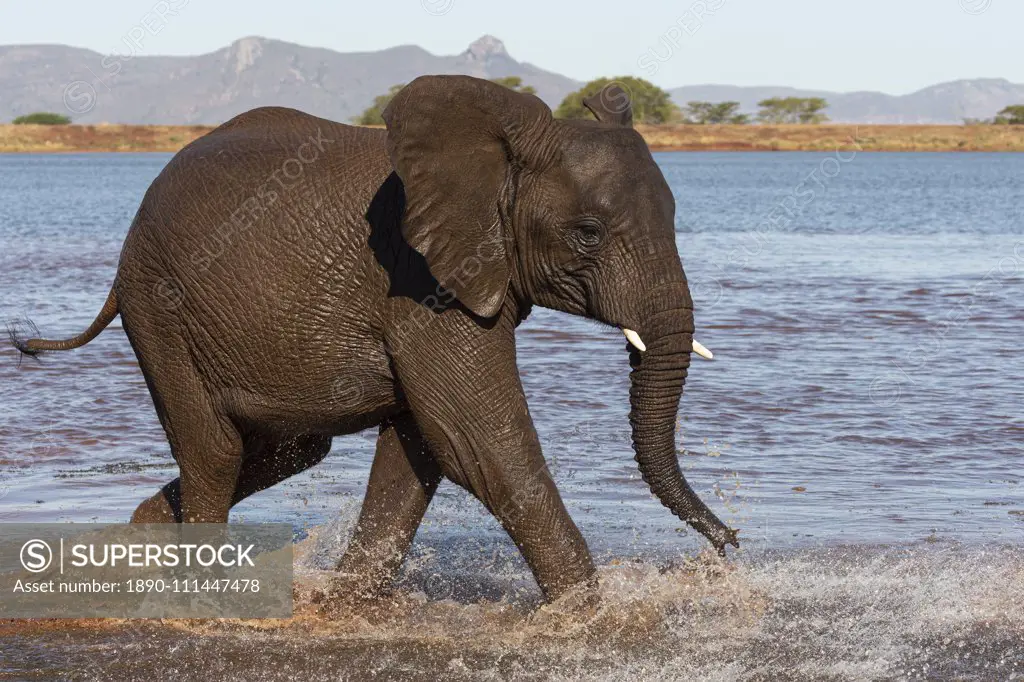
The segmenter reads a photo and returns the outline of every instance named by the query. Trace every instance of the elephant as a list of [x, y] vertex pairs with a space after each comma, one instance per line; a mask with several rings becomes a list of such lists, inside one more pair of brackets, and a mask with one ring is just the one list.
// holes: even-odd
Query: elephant
[[421, 76], [400, 91], [384, 110], [385, 128], [348, 126], [283, 107], [262, 107], [237, 116], [180, 150], [149, 186], [125, 239], [113, 284], [102, 310], [83, 334], [63, 341], [12, 337], [17, 349], [28, 355], [83, 347], [120, 314], [180, 474], [136, 509], [131, 522], [226, 523], [233, 504], [321, 462], [335, 437], [377, 426], [379, 435], [356, 531], [336, 569], [356, 595], [380, 595], [390, 589], [442, 476], [478, 497], [518, 547], [547, 601], [575, 590], [596, 593], [596, 569], [585, 541], [563, 504], [543, 457], [517, 368], [515, 330], [535, 305], [587, 318], [624, 331], [630, 367], [630, 433], [641, 476], [664, 505], [706, 537], [721, 554], [739, 539], [697, 496], [680, 471], [673, 435], [691, 353], [711, 354], [694, 340], [693, 304], [675, 240], [675, 198], [640, 134], [634, 130], [628, 96], [616, 86], [586, 100], [595, 120], [558, 120], [539, 98], [467, 76]]

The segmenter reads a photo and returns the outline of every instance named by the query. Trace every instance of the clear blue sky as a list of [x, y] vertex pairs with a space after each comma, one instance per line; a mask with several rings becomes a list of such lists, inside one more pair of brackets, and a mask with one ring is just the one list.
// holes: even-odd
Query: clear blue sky
[[[502, 39], [513, 57], [582, 80], [604, 75], [641, 75], [664, 87], [703, 83], [785, 85], [832, 90], [879, 90], [899, 95], [938, 82], [962, 78], [1001, 77], [1024, 83], [1024, 60], [1020, 56], [1024, 18], [1024, 0], [635, 0], [522, 0], [499, 2], [480, 0], [400, 0], [312, 2], [300, 0], [162, 0], [179, 11], [162, 23], [149, 20], [157, 35], [145, 34], [139, 54], [191, 54], [213, 51], [242, 36], [259, 35], [342, 51], [374, 50], [400, 44], [417, 44], [436, 54], [460, 53], [471, 41], [488, 32]], [[105, 54], [128, 52], [123, 40], [161, 2], [157, 0], [49, 1], [7, 1], [0, 12], [0, 44], [61, 43], [90, 48]]]

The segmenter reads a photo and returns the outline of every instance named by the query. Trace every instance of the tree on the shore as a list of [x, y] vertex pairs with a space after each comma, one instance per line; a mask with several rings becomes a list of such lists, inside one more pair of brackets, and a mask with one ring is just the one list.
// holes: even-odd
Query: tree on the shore
[[1024, 125], [1024, 105], [1010, 105], [1001, 110], [996, 116], [993, 122], [997, 124], [1014, 125]]
[[66, 125], [71, 123], [71, 119], [65, 115], [49, 112], [37, 112], [17, 117], [11, 122], [16, 125], [31, 124], [54, 125]]
[[788, 97], [774, 97], [757, 102], [760, 109], [757, 116], [760, 122], [771, 124], [819, 124], [829, 119], [822, 111], [828, 106], [825, 98], [815, 97], [808, 98]]
[[383, 111], [392, 100], [405, 86], [405, 83], [392, 86], [386, 94], [380, 95], [374, 98], [373, 103], [358, 116], [353, 119], [353, 122], [359, 125], [385, 125], [382, 115]]
[[[391, 87], [387, 93], [376, 97], [371, 105], [358, 116], [353, 118], [353, 122], [359, 125], [385, 125], [382, 114], [393, 98], [404, 88], [406, 84], [399, 84]], [[515, 91], [527, 94], [535, 94], [536, 90], [531, 86], [523, 84], [521, 77], [515, 76], [495, 78], [490, 81]]]
[[[615, 78], [601, 78], [591, 81], [578, 90], [568, 95], [554, 112], [555, 117], [569, 119], [592, 119], [593, 115], [583, 105], [584, 98], [597, 95], [610, 85], [618, 85], [629, 97], [628, 103], [632, 106], [633, 120], [638, 123], [659, 124], [677, 120], [681, 117], [678, 107], [671, 101], [668, 93], [646, 80], [630, 76]], [[616, 100], [608, 103], [610, 107], [625, 106], [625, 101], [620, 102]]]
[[689, 101], [683, 110], [684, 122], [694, 124], [745, 124], [749, 122], [749, 115], [738, 113], [739, 102], [731, 101], [716, 103], [701, 101]]

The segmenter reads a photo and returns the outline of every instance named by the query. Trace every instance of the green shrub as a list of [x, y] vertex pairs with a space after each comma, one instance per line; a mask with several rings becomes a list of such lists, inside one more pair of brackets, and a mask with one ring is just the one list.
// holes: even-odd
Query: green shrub
[[819, 124], [829, 120], [823, 111], [828, 105], [825, 99], [818, 97], [805, 98], [791, 97], [774, 97], [757, 102], [760, 109], [757, 117], [762, 123], [773, 124]]
[[739, 102], [732, 101], [716, 103], [701, 101], [689, 101], [684, 110], [684, 119], [686, 123], [699, 124], [748, 124], [750, 116], [738, 113]]
[[398, 84], [392, 86], [386, 94], [375, 97], [371, 106], [366, 109], [359, 116], [352, 118], [353, 122], [359, 125], [383, 125], [385, 124], [382, 114], [391, 101], [405, 86], [405, 84]]
[[667, 92], [643, 79], [629, 76], [614, 78], [600, 78], [587, 83], [583, 88], [568, 95], [553, 114], [558, 118], [581, 119], [591, 119], [592, 115], [583, 104], [583, 99], [598, 94], [608, 85], [615, 84], [625, 90], [629, 98], [634, 121], [638, 123], [650, 123], [657, 124], [675, 121], [680, 117], [679, 110], [671, 101]]
[[995, 118], [993, 122], [997, 124], [1016, 125], [1024, 125], [1024, 105], [1010, 105], [1001, 110]]
[[56, 125], [66, 125], [72, 123], [69, 117], [59, 114], [50, 112], [37, 112], [17, 117], [13, 121], [14, 125], [29, 124]]

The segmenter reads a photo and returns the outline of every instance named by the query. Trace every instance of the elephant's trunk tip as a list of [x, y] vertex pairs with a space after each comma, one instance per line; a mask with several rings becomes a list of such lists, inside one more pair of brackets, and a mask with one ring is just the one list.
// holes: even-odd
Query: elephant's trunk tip
[[731, 545], [738, 549], [740, 545], [738, 537], [739, 529], [735, 529], [727, 527], [724, 530], [722, 539], [714, 540], [713, 543], [719, 555], [724, 558], [726, 556], [725, 545]]
[[739, 530], [731, 528], [722, 522], [708, 509], [701, 503], [704, 513], [700, 513], [688, 515], [679, 515], [680, 518], [690, 525], [709, 541], [721, 557], [726, 557], [725, 549], [728, 544], [739, 549]]

